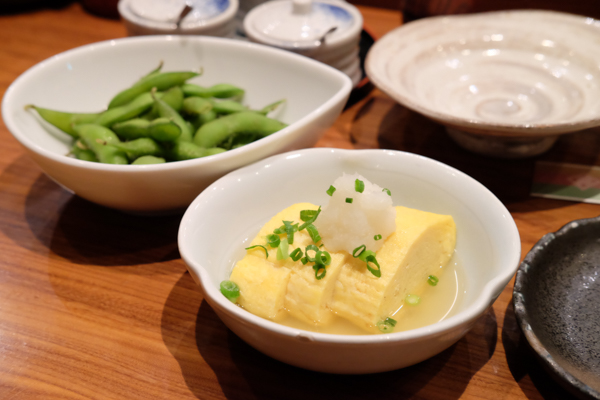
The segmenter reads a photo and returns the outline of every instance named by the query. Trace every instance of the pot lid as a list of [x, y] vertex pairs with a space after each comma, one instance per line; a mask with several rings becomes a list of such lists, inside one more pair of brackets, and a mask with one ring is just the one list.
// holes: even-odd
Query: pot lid
[[233, 1], [227, 0], [128, 0], [128, 7], [130, 11], [138, 17], [149, 22], [177, 24], [184, 28], [187, 25], [202, 25], [210, 21], [224, 16], [234, 6]]
[[324, 39], [331, 43], [354, 35], [358, 36], [362, 27], [362, 17], [359, 11], [353, 6], [343, 1], [337, 0], [322, 0], [318, 1], [306, 0], [272, 0], [264, 3], [251, 10], [244, 19], [244, 29], [247, 35], [256, 41], [288, 49], [308, 49], [320, 46]]

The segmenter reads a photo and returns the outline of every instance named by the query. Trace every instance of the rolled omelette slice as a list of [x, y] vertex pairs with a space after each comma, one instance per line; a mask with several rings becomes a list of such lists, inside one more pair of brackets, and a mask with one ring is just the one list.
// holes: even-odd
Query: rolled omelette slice
[[[300, 210], [317, 210], [318, 206], [308, 203], [297, 203], [283, 210], [264, 225], [248, 247], [256, 245], [265, 245], [269, 255], [266, 259], [264, 249], [258, 248], [248, 250], [246, 256], [235, 265], [230, 278], [241, 289], [238, 304], [253, 314], [275, 321], [282, 319], [286, 313], [306, 323], [318, 325], [329, 322], [333, 315], [326, 305], [331, 299], [336, 278], [347, 257], [345, 253], [331, 253], [332, 260], [323, 279], [317, 280], [311, 262], [304, 265], [299, 261], [294, 262], [290, 257], [285, 260], [277, 260], [277, 250], [266, 245], [266, 237], [282, 225], [284, 220], [302, 224]], [[293, 244], [289, 245], [289, 252], [298, 247], [304, 252], [307, 245], [314, 243], [305, 229], [294, 234]], [[287, 240], [287, 235], [280, 235], [281, 240]]]
[[371, 332], [378, 332], [377, 323], [388, 318], [398, 318], [397, 312], [403, 307], [407, 294], [420, 295], [426, 286], [429, 275], [439, 276], [441, 270], [449, 261], [454, 251], [456, 240], [456, 227], [452, 217], [399, 206], [396, 206], [396, 231], [386, 239], [385, 243], [376, 255], [381, 271], [381, 277], [376, 277], [367, 270], [365, 262], [351, 256], [340, 271], [329, 307], [338, 315]]

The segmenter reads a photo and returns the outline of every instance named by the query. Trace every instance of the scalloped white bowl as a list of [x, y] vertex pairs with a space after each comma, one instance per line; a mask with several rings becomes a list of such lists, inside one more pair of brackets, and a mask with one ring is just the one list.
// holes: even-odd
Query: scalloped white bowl
[[451, 136], [460, 144], [471, 150], [490, 155], [513, 157], [536, 155], [548, 150], [560, 135], [600, 125], [600, 53], [597, 48], [600, 34], [600, 21], [581, 16], [549, 11], [527, 10], [515, 10], [465, 15], [426, 18], [406, 24], [388, 33], [374, 44], [366, 58], [366, 72], [373, 83], [401, 104], [446, 126]]
[[[197, 36], [144, 36], [105, 41], [76, 48], [54, 56], [32, 67], [15, 80], [5, 93], [2, 104], [2, 115], [7, 128], [48, 176], [77, 195], [97, 204], [129, 212], [146, 213], [164, 213], [184, 210], [204, 188], [221, 176], [235, 169], [277, 153], [312, 146], [333, 123], [343, 109], [352, 88], [352, 83], [344, 73], [316, 61], [285, 51], [262, 45], [229, 39]], [[24, 106], [31, 103], [42, 107], [73, 112], [94, 112], [104, 109], [112, 97], [158, 65], [161, 59], [164, 63], [163, 71], [192, 70], [203, 68], [203, 75], [188, 81], [208, 86], [216, 83], [227, 82], [246, 89], [244, 103], [255, 109], [281, 99], [287, 100], [275, 117], [289, 124], [286, 128], [246, 146], [213, 156], [157, 165], [112, 165], [82, 161], [67, 156], [73, 139], [64, 133], [41, 123], [34, 112], [24, 110]]]
[[[510, 213], [496, 197], [482, 185], [462, 172], [434, 160], [405, 152], [381, 150], [345, 150], [320, 148], [294, 151], [271, 157], [228, 174], [211, 185], [197, 197], [184, 214], [180, 227], [178, 241], [180, 252], [192, 276], [200, 286], [206, 300], [225, 324], [242, 339], [260, 351], [283, 362], [315, 371], [355, 374], [380, 372], [406, 367], [436, 355], [459, 340], [490, 307], [517, 270], [521, 254], [520, 237]], [[358, 172], [371, 181], [391, 190], [395, 204], [453, 216], [457, 226], [456, 254], [464, 270], [466, 293], [453, 315], [435, 324], [408, 331], [376, 335], [340, 335], [316, 333], [284, 326], [253, 315], [230, 302], [219, 291], [220, 282], [228, 278], [235, 262], [243, 257], [248, 242], [253, 239], [260, 227], [279, 211], [297, 202], [325, 204], [327, 187], [344, 172], [351, 173]]]

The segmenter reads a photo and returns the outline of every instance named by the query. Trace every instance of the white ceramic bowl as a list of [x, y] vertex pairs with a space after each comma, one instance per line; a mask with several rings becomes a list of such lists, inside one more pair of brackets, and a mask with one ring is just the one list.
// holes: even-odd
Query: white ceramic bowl
[[514, 157], [537, 155], [549, 149], [559, 135], [600, 125], [600, 53], [597, 48], [600, 34], [600, 21], [580, 16], [548, 11], [519, 10], [427, 18], [409, 23], [390, 32], [375, 43], [366, 58], [366, 72], [373, 83], [403, 105], [447, 126], [452, 137], [469, 149], [491, 155]]
[[[236, 24], [235, 17], [239, 7], [238, 0], [186, 0], [150, 0], [119, 0], [118, 7], [119, 14], [130, 36], [164, 34], [201, 35], [234, 38], [236, 31]], [[193, 9], [181, 21], [177, 22], [187, 2]]]
[[[48, 176], [76, 194], [92, 202], [109, 207], [132, 212], [165, 212], [186, 208], [205, 187], [227, 172], [279, 152], [312, 146], [340, 114], [352, 88], [350, 79], [339, 71], [315, 61], [292, 53], [252, 43], [220, 38], [181, 36], [147, 36], [106, 41], [77, 48], [55, 56], [31, 68], [12, 83], [2, 101], [2, 115], [6, 126]], [[243, 147], [210, 157], [157, 165], [136, 166], [93, 163], [67, 157], [73, 139], [62, 132], [42, 125], [34, 112], [23, 110], [26, 104], [73, 112], [90, 112], [102, 110], [114, 95], [157, 66], [162, 59], [165, 63], [162, 71], [204, 69], [203, 75], [190, 81], [209, 86], [216, 83], [227, 82], [246, 89], [244, 102], [255, 109], [281, 99], [287, 100], [276, 117], [290, 125], [280, 131]]]
[[[311, 370], [334, 373], [370, 373], [391, 370], [415, 364], [439, 353], [460, 339], [497, 298], [516, 271], [520, 260], [520, 237], [511, 215], [498, 199], [482, 185], [465, 174], [439, 162], [417, 155], [398, 151], [376, 150], [347, 150], [314, 148], [295, 151], [271, 157], [228, 174], [210, 186], [194, 200], [184, 215], [180, 227], [178, 241], [180, 252], [196, 282], [200, 285], [206, 300], [228, 327], [251, 346], [280, 361]], [[328, 186], [343, 173], [358, 172], [372, 182], [391, 189], [395, 204], [453, 216], [457, 226], [456, 256], [464, 269], [466, 292], [454, 315], [432, 325], [408, 331], [376, 335], [340, 335], [317, 333], [287, 327], [253, 315], [230, 302], [219, 291], [220, 282], [228, 278], [235, 262], [243, 257], [247, 243], [254, 238], [260, 227], [277, 212], [297, 202], [310, 202], [320, 205], [326, 203]]]

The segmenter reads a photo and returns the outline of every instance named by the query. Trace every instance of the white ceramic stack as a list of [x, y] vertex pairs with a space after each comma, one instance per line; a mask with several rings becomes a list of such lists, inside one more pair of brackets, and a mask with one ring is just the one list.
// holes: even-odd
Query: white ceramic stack
[[130, 36], [161, 34], [201, 35], [234, 38], [236, 31], [236, 23], [235, 18], [239, 5], [238, 0], [119, 0], [118, 9]]
[[346, 2], [335, 0], [272, 0], [257, 6], [248, 12], [243, 23], [245, 35], [252, 41], [292, 51], [312, 58], [329, 65], [347, 74], [355, 86], [359, 83], [362, 73], [360, 65], [359, 50], [360, 35], [363, 27], [363, 17], [357, 8]]

